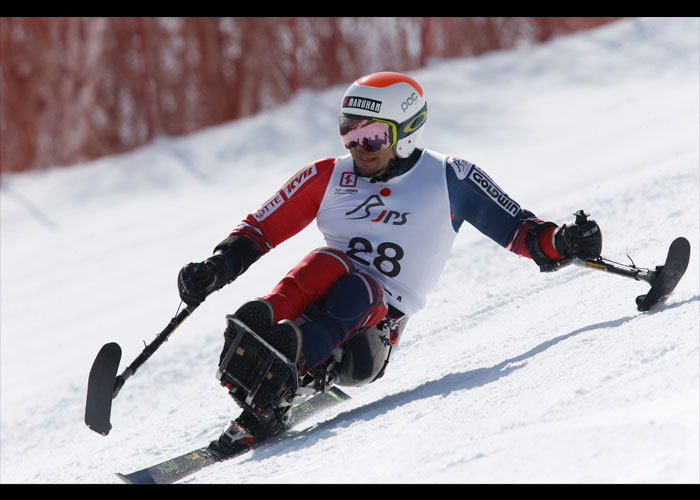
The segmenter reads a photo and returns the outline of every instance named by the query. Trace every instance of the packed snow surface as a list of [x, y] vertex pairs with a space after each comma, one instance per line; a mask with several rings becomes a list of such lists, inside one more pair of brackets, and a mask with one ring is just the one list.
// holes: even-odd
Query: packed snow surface
[[[411, 318], [384, 378], [369, 386], [348, 389], [351, 401], [316, 417], [296, 438], [265, 446], [194, 475], [189, 483], [541, 483], [700, 482], [699, 228], [700, 23], [698, 17], [627, 20], [544, 44], [468, 59], [432, 62], [427, 68], [411, 72], [425, 90], [431, 110], [422, 145], [478, 164], [523, 207], [559, 224], [574, 222], [572, 213], [583, 208], [602, 226], [606, 258], [649, 268], [663, 263], [671, 240], [684, 235], [693, 246], [688, 272], [666, 304], [651, 313], [637, 312], [634, 299], [649, 288], [646, 283], [572, 266], [555, 273], [541, 273], [531, 261], [515, 256], [464, 224], [440, 281], [423, 310]], [[133, 152], [78, 165], [3, 177], [1, 215], [1, 483], [114, 483], [114, 472], [130, 472], [210, 442], [239, 411], [215, 377], [226, 316], [247, 299], [267, 293], [306, 252], [324, 244], [314, 224], [269, 253], [233, 284], [211, 296], [126, 384], [113, 404], [111, 433], [103, 438], [83, 424], [88, 372], [101, 345], [114, 340], [122, 346], [121, 372], [162, 329], [179, 308], [176, 274], [186, 262], [203, 260], [246, 214], [256, 209], [297, 170], [316, 159], [345, 154], [337, 133], [337, 112], [345, 84], [319, 92], [304, 91], [279, 108], [183, 138], [164, 138]]]

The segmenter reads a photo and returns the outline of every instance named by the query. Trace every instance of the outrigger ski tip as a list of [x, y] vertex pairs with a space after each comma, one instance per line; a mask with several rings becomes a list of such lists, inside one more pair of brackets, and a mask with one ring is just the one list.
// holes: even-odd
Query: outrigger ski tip
[[120, 346], [115, 343], [108, 343], [102, 347], [93, 363], [89, 376], [85, 414], [85, 423], [93, 431], [106, 436], [112, 428], [110, 421], [111, 408], [116, 377], [122, 352]]
[[656, 305], [663, 303], [676, 287], [686, 270], [689, 262], [690, 254], [690, 243], [686, 238], [680, 237], [671, 242], [665, 264], [656, 268], [653, 278], [650, 282], [651, 286], [650, 290], [645, 294], [637, 296], [636, 301], [638, 310], [644, 312], [649, 310]]
[[[664, 302], [673, 291], [686, 271], [690, 256], [690, 243], [685, 237], [677, 237], [670, 245], [664, 265], [658, 266], [653, 270], [637, 267], [633, 261], [631, 266], [617, 263], [600, 256], [594, 259], [568, 258], [559, 261], [552, 266], [541, 266], [541, 272], [547, 272], [554, 271], [572, 263], [584, 267], [622, 276], [649, 283], [651, 287], [647, 293], [636, 297], [636, 303], [638, 311], [645, 312]], [[587, 222], [589, 214], [583, 210], [579, 210], [573, 214], [576, 218], [575, 225], [581, 226]]]
[[650, 288], [646, 293], [636, 297], [635, 302], [639, 311], [645, 312], [663, 303], [674, 290], [687, 269], [690, 256], [690, 243], [685, 237], [678, 237], [670, 245], [665, 263], [653, 269], [640, 268], [635, 265], [626, 265], [617, 263], [601, 257], [594, 259], [568, 259], [562, 262], [560, 267], [573, 263], [584, 267], [622, 276], [649, 283]]
[[127, 379], [131, 377], [136, 371], [168, 338], [179, 325], [195, 310], [197, 306], [188, 306], [176, 314], [165, 328], [120, 375], [117, 375], [122, 352], [121, 347], [115, 342], [104, 344], [94, 361], [89, 375], [85, 414], [85, 423], [92, 430], [104, 436], [108, 435], [112, 427], [110, 420], [112, 401], [117, 396]]

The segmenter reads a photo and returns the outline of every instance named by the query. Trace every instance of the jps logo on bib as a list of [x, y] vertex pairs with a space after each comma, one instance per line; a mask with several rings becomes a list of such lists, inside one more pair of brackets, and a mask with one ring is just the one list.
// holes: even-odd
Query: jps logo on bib
[[403, 225], [407, 223], [407, 218], [410, 212], [401, 212], [387, 209], [382, 197], [388, 197], [391, 193], [390, 188], [383, 188], [378, 195], [371, 195], [358, 206], [345, 214], [348, 219], [358, 220], [363, 219], [368, 219], [372, 222], [396, 225]]

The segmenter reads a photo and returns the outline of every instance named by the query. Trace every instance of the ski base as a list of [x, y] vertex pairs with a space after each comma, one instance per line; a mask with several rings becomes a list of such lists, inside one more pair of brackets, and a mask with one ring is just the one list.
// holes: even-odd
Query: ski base
[[665, 265], [657, 267], [657, 274], [651, 284], [651, 288], [646, 294], [638, 296], [636, 300], [638, 310], [643, 312], [648, 311], [653, 307], [664, 302], [669, 295], [673, 292], [686, 270], [689, 262], [690, 254], [690, 245], [688, 240], [682, 237], [678, 237], [670, 245]]
[[286, 426], [287, 431], [266, 440], [254, 440], [250, 442], [236, 442], [230, 447], [224, 449], [217, 445], [219, 441], [214, 441], [208, 446], [199, 448], [157, 464], [128, 474], [116, 473], [117, 477], [128, 484], [171, 484], [192, 475], [208, 466], [234, 457], [267, 442], [284, 439], [291, 428], [324, 409], [334, 406], [350, 397], [338, 388], [333, 387], [324, 393], [319, 393], [313, 396], [308, 400], [294, 407], [289, 421]]

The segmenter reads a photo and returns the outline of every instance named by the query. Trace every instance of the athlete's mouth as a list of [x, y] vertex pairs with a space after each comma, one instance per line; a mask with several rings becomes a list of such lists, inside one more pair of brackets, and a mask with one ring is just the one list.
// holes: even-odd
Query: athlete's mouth
[[372, 161], [376, 159], [376, 157], [372, 155], [365, 155], [362, 153], [358, 153], [357, 158], [362, 161], [367, 162], [368, 162]]

